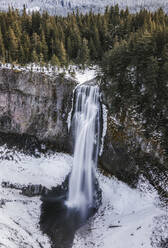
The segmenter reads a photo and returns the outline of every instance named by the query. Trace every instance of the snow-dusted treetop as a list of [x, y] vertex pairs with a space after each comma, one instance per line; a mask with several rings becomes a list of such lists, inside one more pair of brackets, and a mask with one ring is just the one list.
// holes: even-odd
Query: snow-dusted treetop
[[152, 11], [158, 8], [159, 7], [163, 7], [167, 13], [168, 11], [168, 0], [115, 0], [0, 0], [0, 10], [7, 10], [9, 6], [13, 6], [15, 8], [22, 9], [24, 4], [25, 5], [28, 11], [38, 10], [42, 12], [44, 10], [48, 11], [49, 13], [53, 15], [57, 14], [61, 15], [65, 15], [69, 12], [71, 12], [77, 8], [81, 11], [85, 13], [91, 9], [96, 12], [102, 11], [107, 5], [114, 5], [118, 3], [120, 8], [124, 8], [127, 6], [133, 11], [138, 10], [145, 7], [146, 8], [151, 10]]

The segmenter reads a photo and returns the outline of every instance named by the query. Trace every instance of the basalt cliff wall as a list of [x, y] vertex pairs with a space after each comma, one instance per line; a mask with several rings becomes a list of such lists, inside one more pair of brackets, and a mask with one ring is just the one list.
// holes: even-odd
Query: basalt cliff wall
[[5, 69], [0, 69], [0, 127], [1, 137], [5, 134], [17, 134], [23, 137], [27, 135], [34, 137], [41, 142], [54, 144], [56, 149], [63, 151], [69, 151], [68, 142], [68, 134], [67, 123], [68, 113], [70, 113], [73, 90], [76, 84], [75, 80], [66, 78], [61, 75], [51, 77], [43, 73], [21, 71]]

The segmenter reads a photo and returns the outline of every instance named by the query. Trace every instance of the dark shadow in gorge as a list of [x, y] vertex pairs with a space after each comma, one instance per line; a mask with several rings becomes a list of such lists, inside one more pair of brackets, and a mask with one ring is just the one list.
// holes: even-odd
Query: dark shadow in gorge
[[0, 146], [6, 145], [7, 148], [12, 150], [15, 151], [21, 152], [27, 155], [33, 156], [35, 157], [39, 157], [43, 154], [48, 154], [46, 155], [53, 154], [56, 152], [70, 152], [71, 150], [70, 145], [68, 142], [64, 142], [58, 141], [58, 138], [54, 143], [52, 140], [52, 142], [45, 140], [41, 141], [36, 138], [35, 136], [26, 134], [8, 133], [6, 133], [0, 132]]
[[40, 223], [40, 227], [43, 232], [48, 235], [51, 240], [52, 248], [71, 248], [72, 246], [74, 237], [76, 230], [84, 224], [88, 218], [94, 215], [98, 209], [101, 203], [101, 191], [99, 187], [97, 179], [95, 179], [95, 187], [94, 202], [94, 206], [88, 210], [87, 216], [84, 218], [81, 217], [80, 212], [74, 209], [70, 209], [64, 204], [67, 198], [68, 186], [69, 177], [67, 177], [63, 184], [57, 187], [53, 188], [48, 193], [48, 194], [41, 197], [42, 202], [41, 209]]

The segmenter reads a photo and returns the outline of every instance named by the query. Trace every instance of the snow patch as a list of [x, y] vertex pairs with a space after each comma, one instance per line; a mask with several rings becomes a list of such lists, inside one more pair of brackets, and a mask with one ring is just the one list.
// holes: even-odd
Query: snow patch
[[[102, 204], [97, 214], [84, 226], [76, 233], [74, 241], [73, 248], [87, 248], [85, 247], [94, 248], [109, 248], [113, 247], [117, 248], [134, 247], [138, 248], [143, 247], [148, 248], [152, 248], [151, 243], [151, 238], [153, 227], [153, 221], [154, 217], [159, 216], [164, 213], [164, 210], [157, 208], [155, 204], [158, 198], [157, 193], [152, 187], [150, 191], [143, 191], [144, 184], [140, 189], [131, 189], [130, 187], [114, 178], [108, 178], [104, 176], [99, 174], [98, 178], [103, 195]], [[141, 182], [138, 183], [141, 185]]]
[[97, 67], [96, 66], [91, 68], [87, 68], [84, 70], [76, 70], [75, 73], [75, 79], [80, 83], [78, 84], [82, 84], [86, 82], [87, 81], [94, 79], [96, 76], [96, 71]]
[[102, 113], [103, 117], [102, 115], [103, 119], [103, 130], [101, 140], [101, 145], [99, 153], [99, 156], [101, 156], [103, 152], [104, 144], [104, 140], [107, 130], [107, 117], [108, 111], [105, 105], [103, 103], [102, 105], [102, 109], [103, 115]]
[[3, 180], [15, 184], [15, 183], [23, 185], [34, 184], [40, 184], [48, 188], [61, 184], [65, 177], [70, 171], [72, 164], [72, 157], [69, 155], [61, 153], [57, 153], [53, 155], [41, 156], [40, 158], [36, 158], [14, 151], [10, 150], [5, 146], [1, 146], [0, 149], [0, 220], [0, 247], [11, 248], [16, 248], [20, 247], [29, 248], [42, 248], [40, 247], [50, 248], [51, 246], [50, 242], [47, 236], [42, 233], [39, 226], [40, 214], [40, 208], [41, 202], [39, 197], [27, 197], [20, 194], [20, 190], [18, 190], [7, 188], [3, 188], [1, 184]]
[[[17, 152], [17, 158], [18, 156], [20, 161], [14, 160], [16, 161], [10, 160], [11, 161], [5, 160], [1, 161], [0, 165], [1, 171], [0, 177], [0, 181], [8, 181], [11, 183], [16, 183], [24, 185], [33, 184], [41, 184], [49, 189], [54, 186], [61, 184], [65, 178], [65, 177], [70, 171], [72, 164], [72, 158], [69, 154], [57, 153], [52, 156], [46, 156], [42, 155], [38, 158], [31, 157], [20, 153], [19, 155]], [[0, 147], [1, 154], [3, 149], [4, 151], [4, 147]]]

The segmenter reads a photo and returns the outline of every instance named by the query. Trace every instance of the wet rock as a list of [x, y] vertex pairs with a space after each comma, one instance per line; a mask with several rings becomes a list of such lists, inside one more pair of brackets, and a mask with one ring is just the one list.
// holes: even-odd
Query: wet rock
[[40, 196], [43, 195], [43, 196], [47, 194], [49, 190], [45, 187], [40, 184], [41, 185], [35, 185], [31, 184], [27, 185], [23, 185], [16, 183], [12, 183], [3, 181], [1, 185], [4, 188], [8, 188], [13, 189], [20, 190], [20, 194], [22, 194], [28, 197]]
[[49, 190], [45, 187], [41, 185], [30, 185], [26, 186], [21, 189], [21, 193], [26, 196], [31, 197], [43, 195], [46, 195], [47, 194]]
[[5, 200], [4, 199], [0, 199], [0, 208], [2, 208], [5, 204]]
[[8, 188], [12, 189], [21, 190], [23, 186], [24, 187], [25, 186], [15, 183], [11, 183], [7, 181], [3, 181], [1, 184], [2, 187], [4, 188]]

